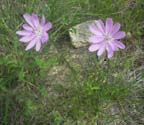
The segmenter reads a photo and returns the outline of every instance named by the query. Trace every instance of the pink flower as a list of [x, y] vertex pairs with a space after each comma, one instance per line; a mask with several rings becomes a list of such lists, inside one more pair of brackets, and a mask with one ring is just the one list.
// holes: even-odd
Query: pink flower
[[121, 41], [120, 43], [120, 39], [124, 38], [125, 36], [125, 32], [121, 31], [119, 31], [120, 27], [120, 24], [118, 23], [113, 24], [113, 22], [111, 18], [107, 18], [105, 26], [104, 23], [100, 20], [99, 19], [96, 23], [96, 25], [91, 25], [89, 29], [90, 29], [90, 30], [93, 34], [89, 39], [89, 41], [91, 44], [89, 48], [89, 51], [92, 52], [97, 51], [97, 55], [100, 56], [106, 51], [107, 51], [108, 58], [110, 58], [114, 55], [114, 51], [117, 51], [120, 47], [120, 49], [124, 49], [125, 47], [125, 46]]
[[28, 24], [23, 24], [23, 30], [19, 31], [18, 31], [15, 33], [21, 36], [21, 37], [19, 41], [21, 42], [28, 43], [28, 44], [25, 50], [27, 51], [28, 50], [34, 47], [35, 46], [36, 51], [39, 51], [41, 47], [41, 44], [47, 42], [49, 38], [47, 31], [49, 31], [52, 27], [52, 26], [51, 22], [47, 22], [47, 24], [44, 16], [43, 16], [40, 22], [39, 19], [37, 15], [35, 14], [30, 15], [28, 14], [24, 14], [23, 16], [24, 18], [27, 23]]

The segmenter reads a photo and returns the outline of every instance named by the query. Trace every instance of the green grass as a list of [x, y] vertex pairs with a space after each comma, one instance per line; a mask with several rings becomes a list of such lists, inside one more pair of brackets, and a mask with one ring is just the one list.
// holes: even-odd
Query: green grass
[[[0, 125], [9, 125], [10, 123], [16, 125], [62, 125], [60, 124], [69, 125], [77, 124], [82, 125], [101, 124], [102, 119], [115, 120], [116, 118], [108, 114], [105, 109], [114, 104], [118, 105], [122, 111], [120, 116], [128, 125], [134, 123], [137, 125], [142, 120], [135, 120], [141, 118], [142, 113], [138, 107], [142, 106], [143, 103], [141, 97], [143, 90], [142, 86], [144, 77], [142, 67], [143, 69], [144, 52], [138, 51], [143, 48], [144, 45], [142, 39], [144, 33], [143, 26], [144, 12], [143, 10], [144, 4], [143, 0], [30, 0], [1, 0], [0, 3]], [[67, 43], [63, 41], [69, 41], [68, 46], [72, 48], [69, 40], [68, 31], [70, 27], [85, 21], [99, 18], [104, 20], [108, 17], [112, 17], [114, 21], [122, 23], [122, 29], [128, 34], [124, 42], [127, 46], [126, 50], [118, 52], [117, 53], [114, 60], [110, 60], [107, 68], [102, 67], [94, 57], [93, 62], [95, 63], [89, 62], [86, 68], [82, 71], [72, 66], [64, 58], [66, 52], [63, 45]], [[53, 22], [53, 28], [49, 33], [50, 38], [48, 43], [43, 46], [43, 50], [38, 53], [33, 50], [27, 51], [29, 52], [24, 51], [25, 45], [20, 43], [15, 32], [20, 29], [24, 21], [22, 17], [23, 13], [32, 13], [32, 12], [36, 13], [40, 16], [45, 15], [47, 20]], [[57, 82], [53, 85], [48, 85], [53, 81], [46, 81], [49, 78], [48, 73], [52, 67], [59, 66], [65, 65], [69, 72], [66, 76], [66, 82], [62, 83]], [[128, 105], [135, 106], [138, 113], [134, 117], [129, 114], [130, 108], [128, 111], [124, 108]], [[58, 53], [54, 55], [50, 53], [52, 45], [57, 49]], [[137, 71], [141, 67], [141, 69]]]

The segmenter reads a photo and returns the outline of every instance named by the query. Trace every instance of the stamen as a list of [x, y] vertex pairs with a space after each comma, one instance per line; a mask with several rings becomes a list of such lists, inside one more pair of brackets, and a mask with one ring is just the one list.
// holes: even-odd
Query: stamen
[[110, 34], [106, 34], [105, 37], [105, 41], [110, 42], [114, 39], [113, 38]]
[[37, 28], [35, 32], [36, 35], [40, 37], [42, 34], [42, 29], [41, 28]]

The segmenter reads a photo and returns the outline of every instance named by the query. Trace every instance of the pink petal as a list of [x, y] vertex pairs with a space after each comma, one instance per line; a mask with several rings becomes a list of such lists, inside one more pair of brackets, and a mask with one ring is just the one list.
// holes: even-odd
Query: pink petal
[[32, 20], [35, 27], [38, 27], [39, 25], [39, 19], [37, 15], [36, 14], [32, 14]]
[[101, 44], [97, 53], [98, 56], [101, 56], [105, 50], [105, 43], [104, 43], [102, 44]]
[[99, 30], [103, 33], [105, 32], [104, 22], [103, 24], [102, 20], [98, 20], [97, 22], [97, 26]]
[[112, 34], [114, 34], [119, 31], [121, 25], [118, 23], [114, 24], [114, 25], [112, 29]]
[[23, 24], [23, 28], [28, 31], [33, 31], [33, 28], [31, 27], [27, 24]]
[[22, 36], [31, 35], [32, 33], [32, 32], [24, 30], [20, 31], [18, 31], [15, 33]]
[[46, 22], [46, 20], [44, 16], [42, 16], [41, 23], [42, 27]]
[[102, 33], [97, 29], [95, 25], [91, 25], [89, 28], [90, 31], [94, 34], [100, 36], [102, 36]]
[[114, 54], [114, 52], [110, 45], [108, 44], [107, 43], [106, 48], [108, 56], [108, 58], [112, 58], [113, 54]]
[[52, 23], [49, 22], [44, 25], [44, 30], [47, 31], [51, 29], [52, 27]]
[[41, 40], [37, 41], [36, 46], [36, 51], [39, 51], [41, 47], [41, 42], [39, 41]]
[[106, 23], [106, 33], [108, 33], [112, 31], [113, 22], [111, 18], [107, 18]]
[[44, 43], [48, 41], [49, 37], [47, 33], [45, 32], [42, 37], [41, 39], [42, 43]]
[[35, 37], [35, 35], [33, 34], [29, 36], [25, 36], [23, 37], [18, 41], [23, 42], [28, 42], [34, 39]]
[[32, 40], [28, 45], [25, 50], [27, 51], [28, 50], [34, 47], [36, 43], [38, 40], [38, 38], [36, 38]]
[[113, 51], [116, 51], [117, 49], [117, 44], [116, 46], [115, 41], [111, 42], [109, 42], [109, 46], [111, 47]]
[[95, 36], [91, 36], [89, 39], [90, 43], [98, 43], [104, 40], [104, 38], [103, 37]]
[[87, 49], [91, 52], [93, 52], [98, 50], [100, 46], [99, 44], [93, 44]]
[[34, 26], [32, 22], [32, 17], [28, 14], [24, 14], [23, 16], [27, 23], [32, 27], [34, 27]]
[[116, 39], [120, 39], [125, 37], [126, 36], [125, 32], [121, 31], [120, 31], [116, 33], [112, 36]]
[[115, 41], [116, 46], [121, 49], [125, 49], [125, 45], [123, 43], [119, 41]]

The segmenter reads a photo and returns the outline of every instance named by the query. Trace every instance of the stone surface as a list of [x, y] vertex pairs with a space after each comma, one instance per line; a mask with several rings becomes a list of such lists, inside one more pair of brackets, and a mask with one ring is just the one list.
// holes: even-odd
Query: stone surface
[[88, 45], [89, 44], [88, 39], [91, 34], [89, 30], [89, 26], [96, 23], [96, 20], [92, 20], [90, 21], [89, 21], [79, 24], [75, 26], [70, 29], [69, 28], [69, 33], [71, 40], [72, 44], [75, 48], [84, 47]]

